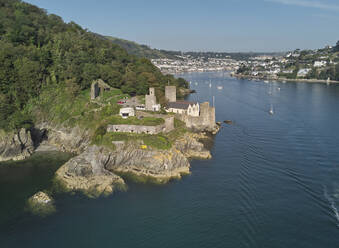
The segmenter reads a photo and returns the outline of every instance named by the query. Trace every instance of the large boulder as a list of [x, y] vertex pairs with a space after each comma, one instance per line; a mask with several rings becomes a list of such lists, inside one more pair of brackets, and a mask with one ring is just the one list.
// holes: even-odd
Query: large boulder
[[101, 195], [107, 195], [112, 193], [116, 189], [124, 189], [125, 183], [123, 179], [106, 169], [106, 165], [110, 159], [110, 154], [105, 149], [95, 146], [90, 146], [86, 151], [75, 157], [70, 160], [65, 164], [56, 172], [55, 183], [57, 186], [61, 186], [62, 190], [67, 191], [80, 191], [91, 197], [97, 197]]
[[39, 191], [41, 192], [38, 192], [28, 199], [28, 209], [32, 214], [36, 215], [45, 216], [50, 214], [56, 211], [56, 209], [54, 205], [54, 200], [46, 193]]

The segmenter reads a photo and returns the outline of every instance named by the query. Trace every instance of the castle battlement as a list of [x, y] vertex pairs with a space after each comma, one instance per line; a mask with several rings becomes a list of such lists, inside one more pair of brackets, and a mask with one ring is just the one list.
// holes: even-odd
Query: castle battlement
[[176, 101], [176, 86], [166, 86], [165, 91], [165, 95], [168, 101], [166, 112], [171, 112], [177, 114], [177, 118], [185, 122], [186, 126], [189, 128], [200, 130], [208, 130], [210, 131], [215, 129], [216, 125], [215, 112], [215, 108], [210, 106], [209, 102], [200, 103], [196, 102], [184, 101]]

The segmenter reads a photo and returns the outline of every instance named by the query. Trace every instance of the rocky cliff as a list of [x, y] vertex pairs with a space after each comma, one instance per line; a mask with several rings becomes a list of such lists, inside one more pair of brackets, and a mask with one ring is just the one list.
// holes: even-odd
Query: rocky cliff
[[[190, 169], [189, 158], [209, 159], [212, 155], [199, 140], [208, 138], [208, 136], [202, 133], [192, 133], [188, 132], [177, 140], [170, 149], [166, 150], [155, 149], [150, 147], [146, 149], [142, 147], [140, 142], [136, 141], [122, 142], [118, 142], [114, 150], [110, 148], [97, 146], [91, 144], [91, 136], [88, 130], [85, 130], [78, 127], [70, 128], [55, 126], [44, 123], [37, 126], [38, 134], [27, 131], [23, 129], [16, 133], [1, 133], [0, 138], [0, 161], [8, 160], [12, 159], [17, 160], [23, 159], [31, 155], [34, 151], [35, 145], [40, 144], [56, 147], [60, 151], [70, 152], [76, 155], [59, 169], [56, 173], [55, 182], [66, 191], [80, 191], [92, 197], [96, 197], [102, 194], [109, 194], [118, 189], [125, 189], [126, 185], [122, 177], [129, 176], [144, 182], [149, 181], [159, 183], [165, 183], [174, 178], [181, 178], [181, 176], [190, 173]], [[33, 140], [38, 140], [37, 144], [34, 144]]]
[[41, 131], [45, 130], [44, 135], [44, 140], [43, 144], [46, 144], [57, 147], [61, 151], [73, 153], [78, 154], [82, 153], [89, 145], [91, 140], [91, 136], [88, 130], [77, 127], [70, 128], [59, 125], [52, 125], [48, 123], [41, 123], [36, 126]]
[[210, 139], [211, 137], [204, 133], [186, 133], [185, 135], [177, 140], [175, 144], [176, 149], [180, 151], [184, 156], [188, 158], [209, 159], [211, 158], [211, 154], [209, 150], [206, 149], [204, 145], [201, 141], [202, 140]]
[[24, 129], [22, 129], [17, 132], [13, 132], [7, 133], [3, 131], [0, 130], [0, 161], [15, 160], [22, 160], [28, 157], [33, 153], [34, 149], [34, 145], [30, 130], [29, 132]]
[[60, 168], [56, 173], [56, 183], [62, 186], [64, 191], [81, 191], [91, 197], [95, 197], [104, 194], [110, 194], [117, 188], [122, 189], [125, 184], [124, 180], [107, 169], [107, 166], [111, 159], [111, 155], [109, 151], [103, 148], [95, 146], [89, 146], [84, 152], [70, 160]]
[[142, 149], [137, 142], [122, 143], [113, 150], [106, 148], [93, 145], [88, 146], [81, 154], [75, 157], [62, 166], [56, 173], [56, 181], [62, 185], [68, 191], [81, 191], [90, 196], [98, 196], [102, 194], [110, 194], [117, 188], [124, 188], [125, 183], [122, 177], [127, 176], [131, 176], [141, 181], [149, 181], [159, 183], [165, 183], [174, 178], [181, 178], [181, 176], [190, 173], [190, 166], [188, 158], [192, 157], [197, 158], [207, 159], [211, 157], [210, 153], [198, 139], [207, 137], [203, 135], [187, 133], [168, 150], [148, 149]]

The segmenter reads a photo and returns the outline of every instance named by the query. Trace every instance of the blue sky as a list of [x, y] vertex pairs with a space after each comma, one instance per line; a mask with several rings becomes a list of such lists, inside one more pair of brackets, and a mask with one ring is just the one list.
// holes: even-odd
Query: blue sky
[[83, 27], [100, 34], [118, 37], [148, 45], [154, 48], [171, 50], [194, 51], [224, 51], [228, 52], [243, 51], [284, 51], [298, 48], [305, 49], [313, 49], [335, 44], [339, 37], [339, 0], [203, 0], [114, 0], [25, 0], [45, 9], [50, 13], [60, 15], [66, 22], [74, 21]]

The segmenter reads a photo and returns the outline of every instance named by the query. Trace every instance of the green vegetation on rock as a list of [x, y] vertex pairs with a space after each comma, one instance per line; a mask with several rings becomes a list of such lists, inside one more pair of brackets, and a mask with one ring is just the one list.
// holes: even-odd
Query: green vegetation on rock
[[162, 150], [166, 150], [171, 148], [172, 147], [172, 143], [168, 137], [164, 134], [158, 134], [154, 135], [148, 134], [142, 134], [114, 132], [115, 133], [107, 133], [103, 135], [98, 135], [94, 138], [94, 142], [93, 143], [97, 145], [102, 145], [112, 149], [116, 148], [112, 142], [117, 141], [122, 141], [127, 142], [134, 143], [138, 146], [138, 141], [142, 141], [143, 144], [151, 148]]

